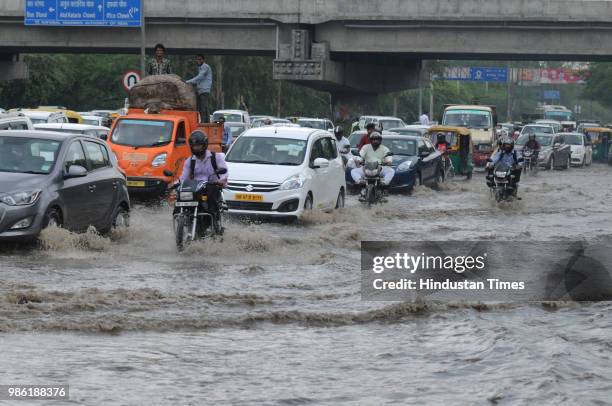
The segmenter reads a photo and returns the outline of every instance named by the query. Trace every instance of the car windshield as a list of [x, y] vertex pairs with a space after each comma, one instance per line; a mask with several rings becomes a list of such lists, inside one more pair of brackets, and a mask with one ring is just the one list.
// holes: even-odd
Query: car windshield
[[568, 111], [546, 111], [543, 116], [547, 119], [552, 119], [560, 121], [570, 121], [572, 113]]
[[489, 111], [479, 110], [472, 110], [466, 109], [464, 110], [447, 110], [444, 114], [443, 121], [443, 125], [448, 126], [455, 126], [480, 129], [491, 128], [491, 114]]
[[265, 137], [249, 137], [248, 136], [238, 138], [228, 154], [226, 162], [263, 164], [274, 165], [284, 165], [299, 166], [304, 160], [306, 149], [306, 141], [292, 139]]
[[237, 137], [242, 134], [245, 130], [245, 127], [243, 126], [230, 126], [231, 133], [232, 137]]
[[53, 168], [61, 143], [60, 141], [33, 138], [0, 136], [0, 172], [36, 173], [37, 174], [49, 174]]
[[363, 132], [355, 132], [353, 133], [352, 133], [349, 139], [350, 144], [352, 148], [358, 147], [356, 146], [358, 145], [361, 138], [367, 133]]
[[565, 143], [571, 145], [583, 145], [583, 139], [582, 135], [578, 134], [565, 134], [564, 137]]
[[524, 127], [523, 132], [524, 133], [537, 133], [535, 132], [544, 133], [548, 133], [552, 135], [553, 131], [552, 127], [547, 125], [548, 126], [528, 126]]
[[383, 143], [394, 155], [411, 156], [416, 156], [416, 141], [411, 139], [388, 139], [383, 141]]
[[167, 144], [171, 141], [173, 125], [172, 121], [137, 120], [133, 119], [121, 119], [117, 124], [112, 134], [112, 142], [116, 144], [137, 147], [153, 147]]
[[[538, 143], [542, 146], [550, 146], [552, 141], [552, 136], [540, 134], [536, 134], [536, 139]], [[529, 134], [523, 134], [516, 140], [515, 144], [521, 146], [526, 144], [529, 138]]]
[[386, 130], [387, 129], [393, 128], [404, 127], [405, 125], [404, 123], [399, 120], [380, 120], [378, 123], [379, 126], [383, 126], [381, 127]]
[[99, 120], [97, 119], [83, 119], [83, 124], [92, 125], [99, 125]]
[[414, 136], [422, 136], [422, 134], [421, 132], [417, 130], [403, 129], [392, 129], [391, 132], [396, 133], [403, 135]]
[[313, 120], [304, 120], [300, 119], [299, 121], [298, 119], [298, 124], [303, 127], [325, 130], [327, 129], [327, 125], [325, 121]]
[[240, 114], [219, 113], [218, 113], [213, 114], [213, 121], [217, 121], [219, 118], [224, 117], [226, 122], [243, 122], [243, 116]]
[[32, 124], [37, 124], [46, 123], [48, 122], [47, 119], [43, 118], [34, 118], [30, 117]]

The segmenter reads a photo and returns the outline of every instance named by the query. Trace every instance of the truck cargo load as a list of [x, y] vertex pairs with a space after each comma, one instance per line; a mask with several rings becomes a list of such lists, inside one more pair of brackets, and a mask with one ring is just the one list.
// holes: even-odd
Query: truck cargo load
[[130, 89], [128, 97], [130, 108], [164, 110], [174, 110], [197, 111], [196, 99], [196, 95], [194, 87], [186, 83], [177, 75], [156, 75], [148, 76], [136, 84]]

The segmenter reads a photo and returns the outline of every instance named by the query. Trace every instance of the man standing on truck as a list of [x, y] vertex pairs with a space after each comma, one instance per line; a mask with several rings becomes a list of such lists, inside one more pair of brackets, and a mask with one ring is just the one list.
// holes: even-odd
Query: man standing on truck
[[170, 60], [166, 58], [166, 50], [163, 44], [159, 44], [155, 45], [154, 52], [154, 57], [147, 65], [146, 72], [147, 76], [156, 75], [171, 74], [172, 72]]
[[205, 63], [204, 57], [201, 53], [196, 56], [196, 62], [199, 66], [199, 70], [197, 75], [191, 79], [187, 80], [186, 83], [194, 85], [197, 91], [197, 107], [200, 114], [200, 122], [205, 123], [209, 123], [210, 119], [209, 117], [208, 102], [209, 97], [212, 86], [213, 78], [212, 71], [209, 65]]

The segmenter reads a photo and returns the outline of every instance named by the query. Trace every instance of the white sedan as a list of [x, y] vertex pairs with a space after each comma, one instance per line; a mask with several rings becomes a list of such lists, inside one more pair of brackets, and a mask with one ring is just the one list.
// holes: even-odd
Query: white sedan
[[591, 165], [593, 160], [593, 156], [592, 145], [588, 141], [585, 135], [581, 133], [566, 133], [562, 135], [564, 135], [565, 143], [570, 145], [571, 149], [571, 161], [572, 165], [577, 166], [586, 166]]
[[344, 207], [346, 191], [345, 177], [342, 159], [338, 154], [334, 139], [327, 131], [308, 128], [278, 127], [262, 127], [248, 130], [240, 136], [228, 151], [226, 160], [228, 165], [229, 177], [227, 188], [223, 192], [231, 214], [278, 217], [298, 218], [307, 210], [314, 209], [328, 210]]

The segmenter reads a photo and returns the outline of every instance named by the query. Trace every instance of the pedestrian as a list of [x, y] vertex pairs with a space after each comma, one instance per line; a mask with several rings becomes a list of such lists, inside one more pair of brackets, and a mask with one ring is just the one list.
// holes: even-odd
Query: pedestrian
[[186, 83], [194, 85], [196, 87], [197, 95], [197, 107], [200, 114], [200, 122], [205, 123], [209, 123], [210, 121], [208, 106], [208, 100], [212, 86], [213, 78], [212, 71], [209, 65], [205, 63], [205, 57], [201, 54], [196, 55], [196, 62], [199, 68], [198, 73], [195, 77], [186, 81]]
[[154, 58], [149, 61], [147, 65], [146, 72], [147, 76], [152, 75], [156, 75], [171, 74], [172, 70], [170, 60], [166, 58], [166, 50], [163, 44], [159, 44], [155, 45], [154, 50]]
[[222, 146], [222, 152], [225, 153], [229, 147], [232, 141], [232, 136], [231, 129], [230, 125], [226, 122], [225, 118], [223, 115], [219, 117], [218, 122], [219, 123], [223, 125]]
[[427, 110], [426, 112], [425, 110], [422, 115], [419, 117], [419, 121], [421, 125], [425, 125], [426, 126], [430, 125], [430, 123]]

